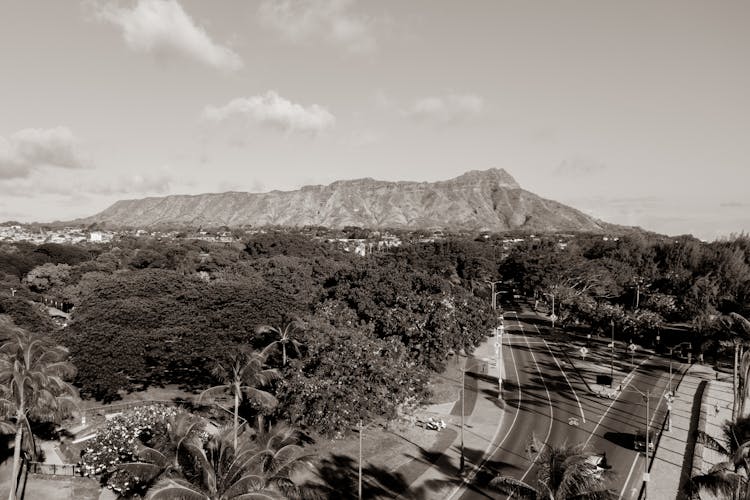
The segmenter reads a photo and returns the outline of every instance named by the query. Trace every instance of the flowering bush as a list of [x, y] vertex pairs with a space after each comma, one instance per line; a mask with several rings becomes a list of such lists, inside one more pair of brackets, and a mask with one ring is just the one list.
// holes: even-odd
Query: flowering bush
[[177, 409], [158, 404], [135, 408], [113, 418], [105, 423], [90, 444], [84, 451], [80, 463], [83, 474], [90, 477], [100, 475], [107, 486], [123, 495], [139, 486], [139, 478], [132, 476], [126, 472], [115, 468], [119, 464], [137, 461], [138, 441], [147, 442], [152, 436], [166, 432], [166, 421], [177, 414]]

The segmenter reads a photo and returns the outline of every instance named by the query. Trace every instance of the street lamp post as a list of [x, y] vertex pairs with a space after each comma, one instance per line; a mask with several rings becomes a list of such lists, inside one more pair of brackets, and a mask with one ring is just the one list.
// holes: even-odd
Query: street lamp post
[[503, 281], [499, 280], [497, 281], [487, 281], [488, 285], [489, 283], [491, 287], [491, 297], [492, 307], [493, 311], [496, 310], [496, 297], [495, 286]]
[[610, 388], [614, 387], [613, 386], [614, 374], [613, 368], [613, 364], [615, 344], [614, 337], [614, 320], [611, 320], [610, 325], [611, 323], [611, 346], [610, 369]]
[[551, 295], [552, 299], [552, 313], [550, 318], [551, 320], [551, 326], [554, 333], [555, 326], [555, 322], [556, 318], [555, 313], [555, 295], [553, 294]]
[[644, 473], [643, 479], [644, 483], [644, 500], [647, 500], [648, 496], [649, 469], [648, 463], [649, 461], [649, 413], [650, 393], [650, 389], [646, 394], [646, 432], [645, 441], [646, 447], [645, 452]]
[[464, 444], [464, 425], [465, 403], [465, 363], [462, 369], [461, 388], [461, 419], [460, 442], [460, 457], [459, 474], [463, 474], [465, 465]]
[[650, 413], [650, 403], [651, 393], [650, 389], [645, 392], [643, 392], [635, 386], [630, 386], [637, 391], [645, 400], [645, 456], [643, 478], [643, 490], [644, 492], [643, 499], [647, 500], [648, 496], [648, 483], [650, 479], [649, 470], [649, 457], [650, 435], [649, 437], [650, 425], [649, 419]]
[[495, 329], [496, 333], [495, 351], [496, 355], [496, 365], [498, 372], [498, 399], [502, 399], [502, 374], [504, 365], [502, 355], [502, 348], [504, 329], [504, 318], [501, 314], [499, 318], [501, 324]]
[[670, 352], [669, 373], [669, 392], [671, 395], [672, 391], [672, 376], [673, 378], [672, 372], [673, 348], [674, 347], [670, 347]]
[[359, 451], [358, 474], [358, 499], [361, 500], [362, 498], [362, 445], [363, 425], [361, 419], [359, 422]]

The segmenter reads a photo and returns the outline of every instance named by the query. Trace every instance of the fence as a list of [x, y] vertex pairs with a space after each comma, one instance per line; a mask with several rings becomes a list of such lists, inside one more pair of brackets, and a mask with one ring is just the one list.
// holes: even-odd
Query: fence
[[27, 464], [28, 472], [34, 474], [48, 475], [65, 476], [82, 476], [82, 470], [80, 466], [76, 464], [51, 464], [29, 461]]
[[[88, 417], [103, 416], [121, 412], [140, 407], [158, 404], [183, 408], [189, 410], [203, 409], [210, 408], [229, 418], [233, 418], [233, 412], [225, 408], [216, 402], [198, 403], [186, 400], [144, 400], [140, 401], [136, 401], [117, 403], [107, 405], [81, 409], [80, 413]], [[238, 417], [239, 425], [244, 425], [247, 421], [242, 417]]]

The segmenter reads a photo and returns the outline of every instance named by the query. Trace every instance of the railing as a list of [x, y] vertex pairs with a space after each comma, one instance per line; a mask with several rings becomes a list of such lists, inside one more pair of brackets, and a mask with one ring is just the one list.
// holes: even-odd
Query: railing
[[[216, 409], [233, 419], [233, 412], [225, 408], [215, 401], [199, 402], [184, 400], [143, 400], [141, 401], [136, 401], [117, 403], [101, 406], [86, 408], [82, 408], [80, 411], [82, 415], [91, 416], [99, 415], [103, 416], [145, 406], [160, 404], [166, 406], [180, 407], [190, 409], [197, 407], [208, 407]], [[246, 420], [242, 417], [238, 417], [240, 425], [245, 424]]]
[[76, 464], [51, 464], [29, 461], [27, 465], [28, 472], [32, 474], [66, 476], [82, 476], [82, 470], [80, 466]]

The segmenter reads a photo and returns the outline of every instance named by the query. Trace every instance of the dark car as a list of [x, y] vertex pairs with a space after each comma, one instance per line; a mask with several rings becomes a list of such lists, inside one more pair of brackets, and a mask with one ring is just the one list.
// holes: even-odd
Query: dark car
[[[634, 438], [634, 451], [645, 452], [646, 450], [646, 433], [643, 431], [636, 431]], [[648, 443], [648, 447], [649, 453], [653, 452], [654, 448], [654, 439], [653, 432], [649, 430]]]

